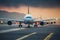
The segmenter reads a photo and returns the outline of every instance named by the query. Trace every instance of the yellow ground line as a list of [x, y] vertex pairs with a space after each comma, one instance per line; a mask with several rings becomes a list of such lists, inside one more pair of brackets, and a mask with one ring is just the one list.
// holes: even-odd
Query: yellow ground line
[[53, 33], [50, 33], [47, 37], [46, 36], [44, 40], [50, 40], [53, 35]]

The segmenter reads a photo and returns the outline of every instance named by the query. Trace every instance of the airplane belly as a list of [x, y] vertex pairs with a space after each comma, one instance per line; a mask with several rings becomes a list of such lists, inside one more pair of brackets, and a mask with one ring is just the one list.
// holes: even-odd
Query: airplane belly
[[23, 23], [28, 24], [32, 24], [34, 22], [32, 21], [26, 21]]

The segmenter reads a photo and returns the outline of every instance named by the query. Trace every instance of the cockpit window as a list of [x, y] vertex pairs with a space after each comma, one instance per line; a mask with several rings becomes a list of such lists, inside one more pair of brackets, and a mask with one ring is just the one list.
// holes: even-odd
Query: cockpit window
[[32, 18], [30, 17], [25, 17], [28, 18]]

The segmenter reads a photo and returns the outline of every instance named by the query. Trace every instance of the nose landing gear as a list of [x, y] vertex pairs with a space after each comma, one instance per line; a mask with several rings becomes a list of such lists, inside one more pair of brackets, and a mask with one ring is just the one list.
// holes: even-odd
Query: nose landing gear
[[34, 27], [38, 27], [37, 23], [36, 25], [35, 23]]
[[22, 25], [19, 25], [19, 27], [22, 27]]
[[19, 27], [22, 27], [21, 23], [19, 21]]
[[30, 28], [30, 24], [28, 24], [28, 28]]

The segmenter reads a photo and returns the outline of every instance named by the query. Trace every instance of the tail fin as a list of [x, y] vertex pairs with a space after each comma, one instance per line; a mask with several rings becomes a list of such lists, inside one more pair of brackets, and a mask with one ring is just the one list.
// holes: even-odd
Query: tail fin
[[28, 15], [29, 13], [29, 4], [28, 6]]
[[28, 11], [27, 9], [28, 13], [29, 14], [30, 14], [29, 9], [29, 0], [27, 0], [28, 4]]

